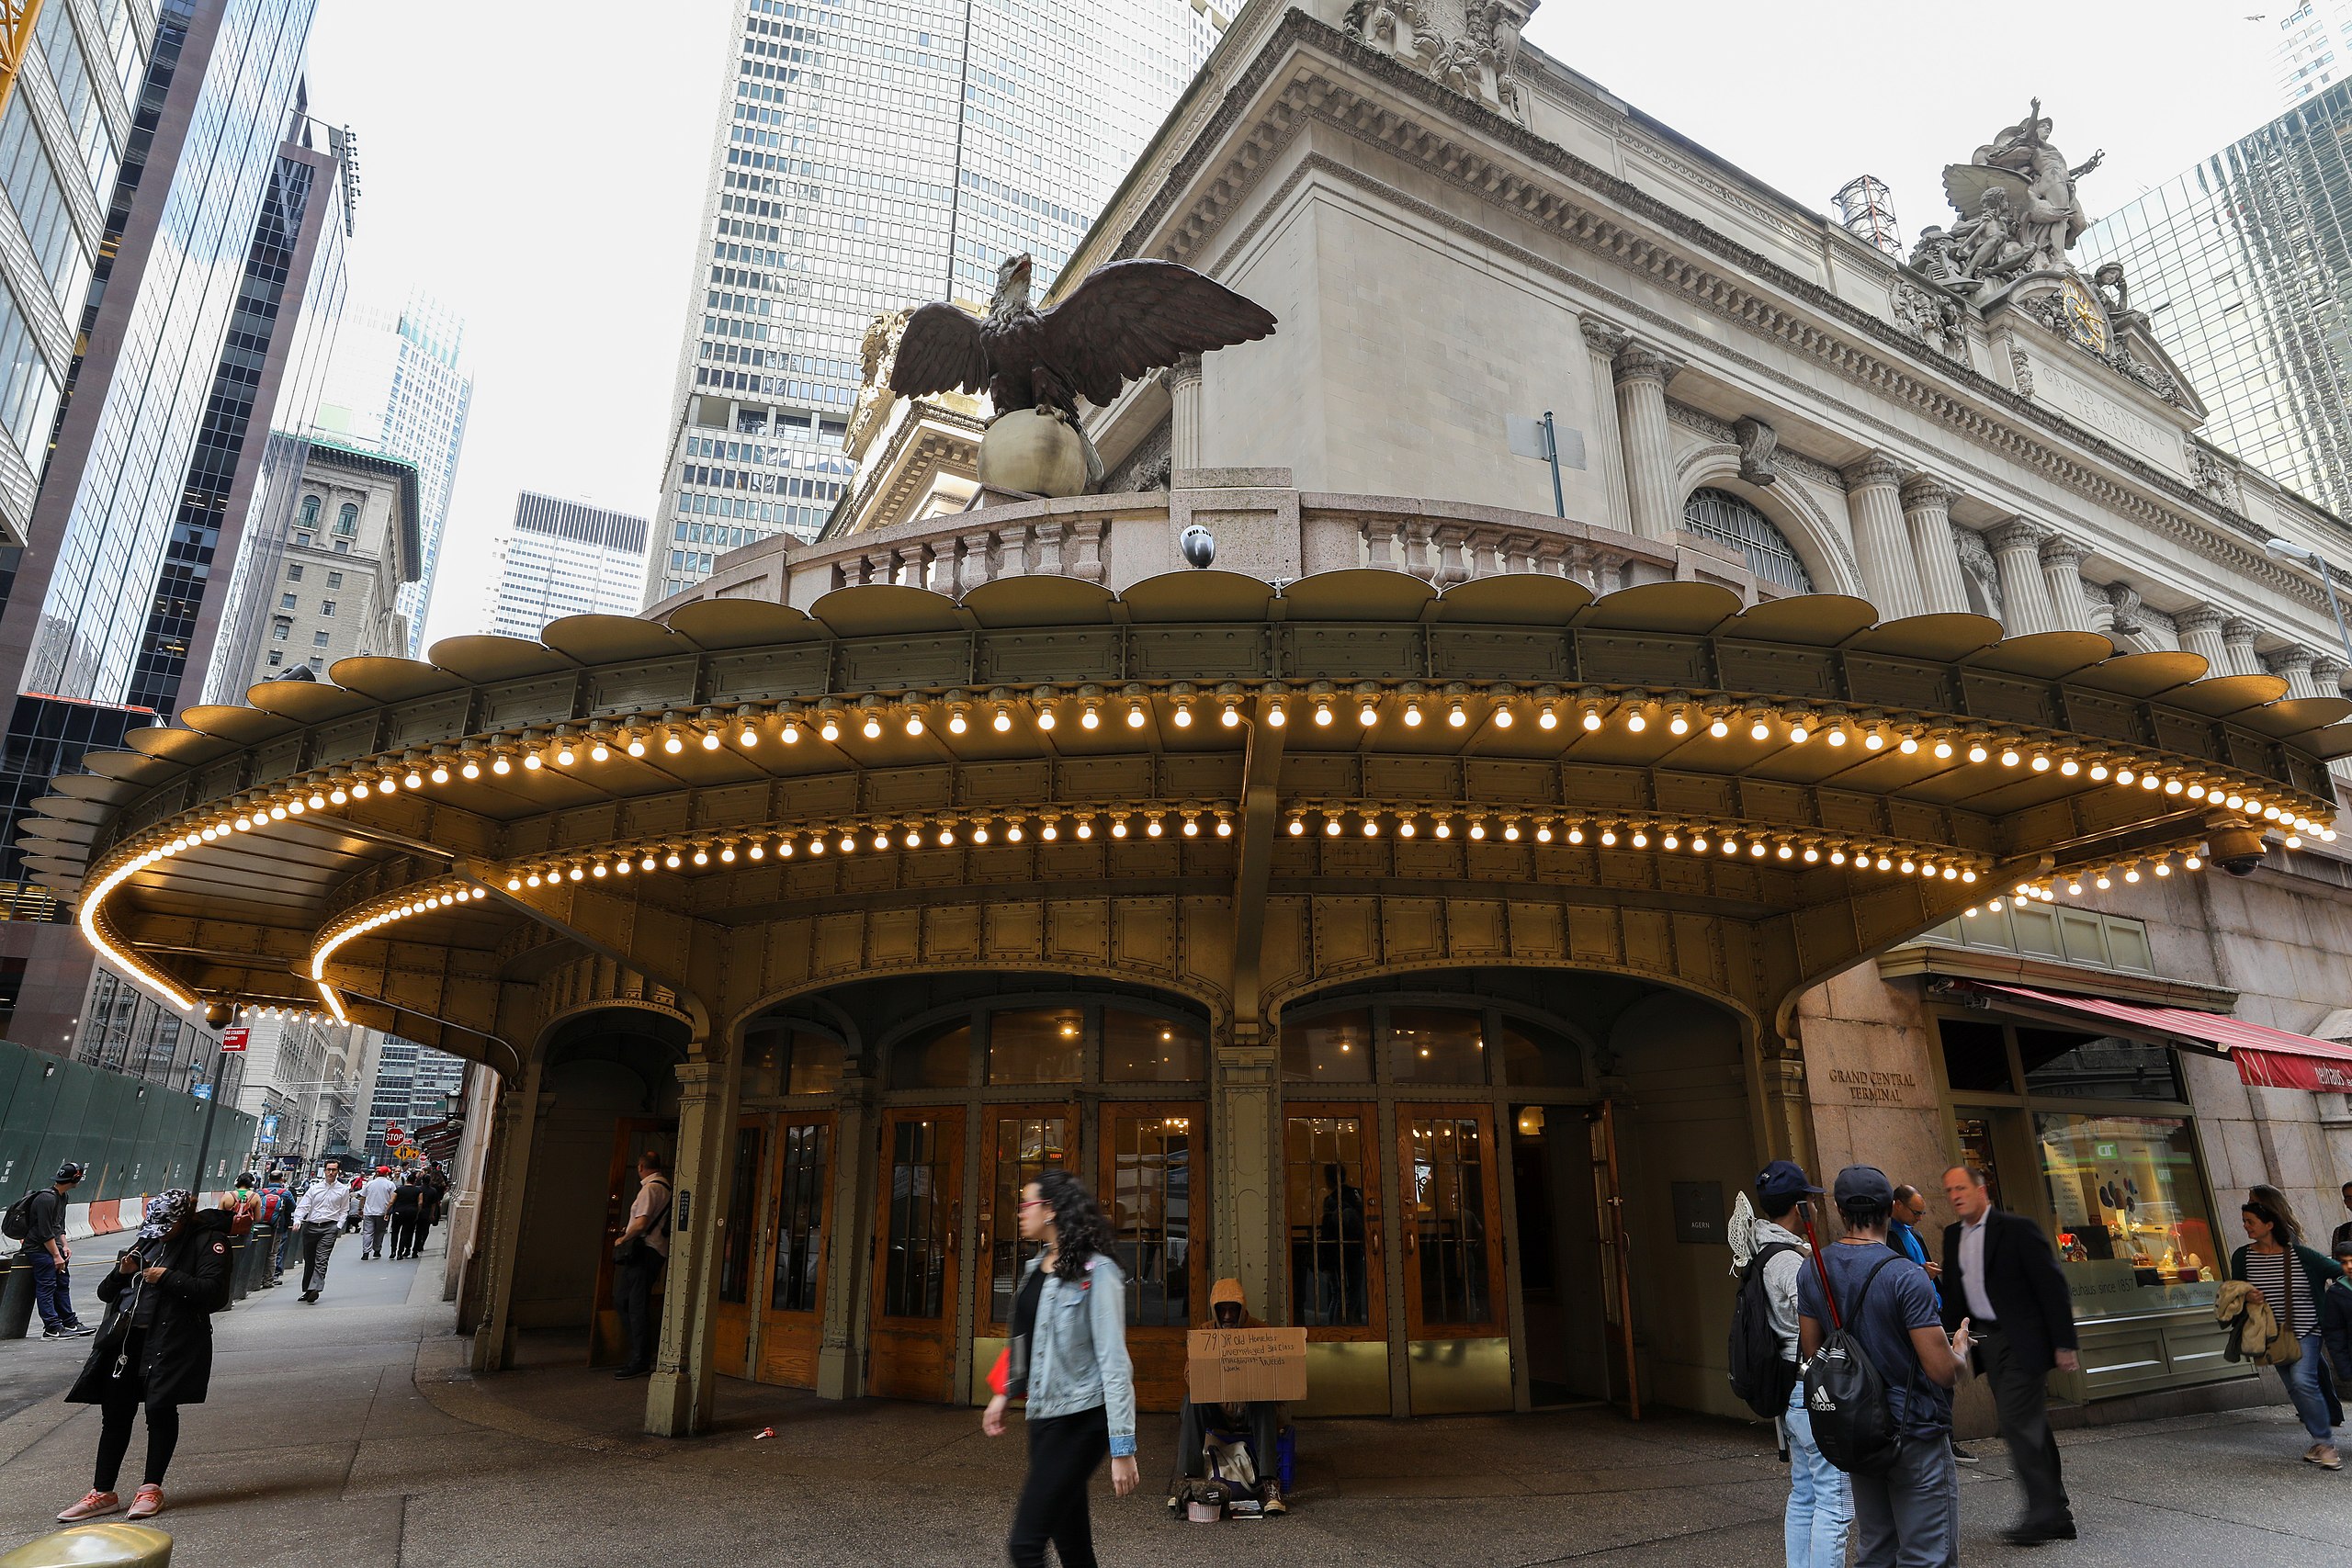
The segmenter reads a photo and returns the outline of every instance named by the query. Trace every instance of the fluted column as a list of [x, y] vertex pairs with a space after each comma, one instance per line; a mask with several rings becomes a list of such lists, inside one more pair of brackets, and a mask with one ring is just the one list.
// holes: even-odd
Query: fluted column
[[2315, 653], [2309, 649], [2291, 646], [2270, 655], [2267, 663], [2269, 672], [2285, 679], [2288, 684], [2288, 696], [2296, 699], [2306, 699], [2323, 694], [2314, 678]]
[[1924, 605], [1927, 613], [1967, 613], [1970, 609], [1964, 577], [1951, 534], [1950, 507], [1958, 491], [1929, 474], [1915, 474], [1901, 486], [1901, 502], [1912, 549], [1917, 560]]
[[2209, 674], [2220, 675], [2233, 673], [2229, 653], [2223, 642], [2222, 629], [2225, 618], [2222, 611], [2210, 606], [2197, 606], [2183, 612], [2175, 618], [2182, 649], [2201, 656], [2207, 662]]
[[2232, 617], [2225, 620], [2222, 627], [2222, 636], [2227, 654], [2227, 672], [2241, 675], [2264, 673], [2264, 668], [2255, 644], [2261, 629], [2257, 624], [2241, 617]]
[[1198, 353], [1185, 353], [1161, 373], [1171, 401], [1170, 434], [1170, 467], [1172, 470], [1204, 468], [1201, 447], [1202, 388], [1203, 360]]
[[1680, 531], [1681, 507], [1675, 483], [1665, 393], [1668, 383], [1684, 362], [1649, 344], [1634, 341], [1619, 353], [1612, 363], [1632, 533], [1670, 547]]
[[2078, 544], [2053, 531], [2040, 546], [2039, 559], [2057, 630], [2087, 631], [2093, 628], [2080, 570], [2086, 553]]
[[2344, 682], [2346, 675], [2352, 672], [2352, 665], [2334, 656], [2321, 655], [2315, 660], [2311, 673], [2317, 695], [2327, 697], [2345, 696]]
[[1588, 450], [1598, 469], [1602, 488], [1604, 514], [1594, 520], [1606, 526], [1624, 532], [1632, 532], [1625, 465], [1618, 418], [1613, 359], [1629, 344], [1629, 335], [1621, 326], [1588, 313], [1579, 319], [1579, 330], [1588, 346], [1594, 428]]
[[1883, 621], [1919, 615], [1923, 605], [1917, 573], [1906, 535], [1900, 496], [1901, 468], [1885, 455], [1874, 454], [1844, 469], [1856, 561], [1867, 594]]
[[2041, 525], [2019, 516], [1990, 531], [1986, 536], [2001, 586], [2007, 634], [2021, 636], [2062, 629], [2041, 566], [2041, 548], [2052, 532]]

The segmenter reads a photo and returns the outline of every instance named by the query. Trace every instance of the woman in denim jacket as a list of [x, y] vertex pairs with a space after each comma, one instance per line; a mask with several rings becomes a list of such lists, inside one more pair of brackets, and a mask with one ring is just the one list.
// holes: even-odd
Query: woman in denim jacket
[[1088, 1500], [1090, 1477], [1108, 1453], [1114, 1493], [1127, 1496], [1138, 1483], [1132, 1371], [1125, 1344], [1125, 1280], [1108, 1252], [1112, 1234], [1102, 1209], [1075, 1176], [1052, 1168], [1024, 1188], [1019, 1209], [1021, 1236], [1044, 1247], [1024, 1271], [1012, 1314], [1011, 1343], [989, 1380], [995, 1392], [982, 1419], [987, 1436], [1001, 1436], [1009, 1400], [1025, 1396], [1030, 1462], [1007, 1547], [1014, 1568], [1044, 1568], [1050, 1540], [1064, 1568], [1095, 1568]]

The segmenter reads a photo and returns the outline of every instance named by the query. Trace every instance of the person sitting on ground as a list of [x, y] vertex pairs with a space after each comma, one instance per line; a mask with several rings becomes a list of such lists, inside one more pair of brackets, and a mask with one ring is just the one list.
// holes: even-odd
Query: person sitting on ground
[[[1188, 1392], [1182, 1407], [1176, 1467], [1166, 1504], [1172, 1513], [1180, 1508], [1187, 1480], [1205, 1477], [1204, 1443], [1210, 1431], [1247, 1432], [1263, 1511], [1270, 1516], [1286, 1513], [1276, 1467], [1280, 1406], [1275, 1401], [1252, 1401], [1242, 1404], [1202, 1405], [1193, 1403]], [[1245, 1292], [1238, 1279], [1222, 1279], [1212, 1288], [1209, 1321], [1204, 1328], [1256, 1328], [1267, 1326], [1247, 1312]]]

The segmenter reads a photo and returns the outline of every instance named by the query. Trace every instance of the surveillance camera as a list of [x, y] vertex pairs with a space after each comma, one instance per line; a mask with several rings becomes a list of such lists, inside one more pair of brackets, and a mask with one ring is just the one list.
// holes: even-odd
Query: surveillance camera
[[1180, 547], [1188, 563], [1195, 569], [1205, 569], [1213, 563], [1216, 553], [1215, 540], [1210, 530], [1203, 525], [1193, 524], [1184, 529], [1180, 537]]
[[2235, 825], [2211, 830], [2208, 840], [2208, 856], [2218, 867], [2233, 875], [2243, 877], [2250, 874], [2262, 864], [2264, 856], [2263, 835], [2260, 830], [2246, 825]]

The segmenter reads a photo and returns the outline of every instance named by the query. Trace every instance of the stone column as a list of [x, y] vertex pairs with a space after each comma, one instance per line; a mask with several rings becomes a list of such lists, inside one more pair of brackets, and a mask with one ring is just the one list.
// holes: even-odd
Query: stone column
[[876, 1125], [876, 1081], [858, 1072], [845, 1071], [839, 1083], [839, 1104], [830, 1149], [834, 1196], [825, 1238], [825, 1293], [815, 1391], [821, 1399], [856, 1398], [864, 1393], [865, 1327], [870, 1317], [862, 1305], [871, 1271], [857, 1261], [872, 1257], [872, 1227], [876, 1219], [873, 1188], [876, 1163], [871, 1156]]
[[1594, 428], [1587, 446], [1589, 458], [1597, 467], [1602, 487], [1604, 513], [1591, 522], [1622, 532], [1633, 532], [1624, 459], [1618, 420], [1613, 360], [1631, 340], [1623, 327], [1589, 313], [1579, 319], [1579, 330], [1588, 346]]
[[475, 1325], [470, 1365], [477, 1373], [502, 1371], [512, 1365], [514, 1348], [511, 1316], [515, 1261], [536, 1132], [544, 1112], [541, 1089], [543, 1063], [534, 1056], [518, 1081], [506, 1086], [498, 1104], [490, 1160], [493, 1187], [479, 1232], [483, 1257], [481, 1317]]
[[1261, 1310], [1268, 1322], [1288, 1322], [1287, 1269], [1277, 1267], [1275, 1219], [1281, 1193], [1280, 1059], [1274, 1036], [1251, 1030], [1216, 1043], [1212, 1066], [1210, 1124], [1216, 1134], [1211, 1168], [1218, 1173], [1213, 1186], [1212, 1259], [1215, 1277], [1238, 1279], [1250, 1302], [1267, 1303]]
[[2322, 692], [2314, 678], [2315, 654], [2310, 649], [2291, 646], [2271, 655], [2267, 661], [2268, 672], [2284, 678], [2288, 684], [2288, 697], [2295, 699], [2306, 699], [2321, 695]]
[[1964, 577], [1951, 533], [1951, 504], [1958, 492], [1950, 486], [1928, 474], [1916, 474], [1903, 483], [1900, 493], [1903, 512], [1919, 575], [1924, 609], [1930, 614], [1967, 613], [1970, 609]]
[[718, 1234], [732, 1184], [728, 1179], [739, 1090], [735, 1061], [724, 1055], [702, 1055], [681, 1064], [675, 1068], [681, 1088], [673, 1184], [675, 1210], [668, 1266], [664, 1269], [662, 1320], [655, 1366], [647, 1394], [646, 1431], [657, 1436], [691, 1437], [709, 1429], [715, 1393], [711, 1322], [718, 1281]]
[[2221, 629], [2227, 658], [2226, 673], [2244, 675], [2264, 673], [2264, 668], [2255, 644], [2261, 629], [2257, 624], [2241, 617], [2231, 617], [2225, 620]]
[[2175, 618], [2182, 650], [2197, 654], [2205, 660], [2211, 675], [2222, 675], [2233, 672], [2230, 654], [2222, 640], [2223, 613], [2211, 606], [2196, 606], [2183, 612]]
[[1201, 430], [1203, 367], [1200, 354], [1185, 353], [1162, 372], [1162, 380], [1170, 396], [1170, 471], [1202, 468]]
[[1684, 362], [1649, 344], [1634, 342], [1617, 355], [1612, 364], [1632, 532], [1642, 537], [1671, 547], [1680, 532], [1681, 499], [1676, 488], [1665, 392], [1668, 382]]
[[2061, 629], [2041, 565], [2041, 547], [2052, 532], [2039, 524], [2018, 516], [1986, 534], [2000, 583], [2008, 636], [2024, 636]]
[[2039, 558], [2057, 630], [2091, 631], [2091, 613], [2079, 570], [2086, 553], [2078, 544], [2053, 531], [2040, 546]]
[[2312, 678], [2318, 695], [2325, 697], [2340, 697], [2344, 695], [2344, 681], [2346, 674], [2352, 672], [2352, 666], [2343, 660], [2327, 654], [2316, 657], [2312, 667]]
[[1866, 592], [1883, 620], [1894, 620], [1922, 613], [1919, 581], [1905, 532], [1899, 493], [1901, 469], [1883, 454], [1875, 454], [1844, 469], [1856, 561]]

